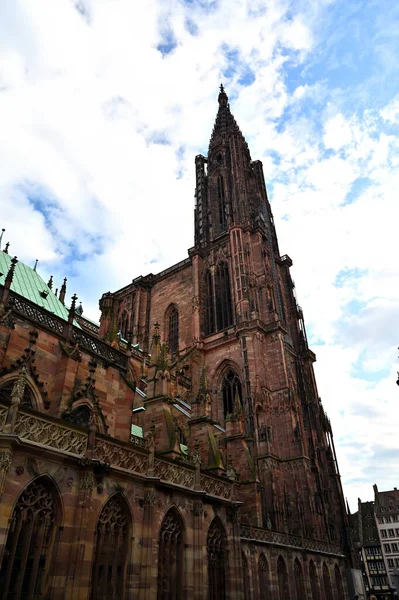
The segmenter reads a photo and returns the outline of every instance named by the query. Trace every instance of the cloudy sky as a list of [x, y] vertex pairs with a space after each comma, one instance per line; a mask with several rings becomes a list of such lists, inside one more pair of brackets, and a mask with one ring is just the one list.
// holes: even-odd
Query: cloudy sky
[[282, 254], [288, 253], [294, 261], [292, 271], [312, 347], [317, 354], [316, 373], [320, 393], [334, 429], [345, 493], [354, 509], [357, 497], [372, 499], [372, 483], [385, 490], [399, 485], [399, 388], [395, 385], [399, 339], [398, 257], [399, 123], [399, 4], [390, 0], [250, 0], [4, 0], [0, 6], [0, 226], [7, 229], [3, 242], [11, 241], [10, 252], [32, 266], [37, 257], [43, 278], [53, 274], [58, 287], [66, 274], [69, 295], [77, 291], [87, 316], [98, 319], [98, 299], [104, 291], [117, 289], [138, 275], [159, 271], [186, 257], [186, 250], [193, 245], [194, 156], [206, 152], [216, 112], [218, 87], [223, 80], [235, 116], [249, 143], [253, 159], [262, 159]]

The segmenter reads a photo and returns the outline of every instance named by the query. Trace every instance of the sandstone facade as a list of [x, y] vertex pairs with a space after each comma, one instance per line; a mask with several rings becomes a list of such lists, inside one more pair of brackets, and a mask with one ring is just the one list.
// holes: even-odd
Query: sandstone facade
[[67, 318], [59, 317], [12, 289], [18, 263], [13, 265], [3, 283], [0, 324], [0, 598], [188, 600], [212, 599], [340, 600], [348, 598], [344, 573], [352, 566], [351, 547], [331, 427], [317, 393], [312, 364], [316, 357], [308, 347], [302, 313], [295, 300], [290, 258], [280, 254], [260, 161], [252, 161], [248, 147], [232, 115], [224, 89], [220, 91], [218, 112], [207, 157], [196, 156], [195, 244], [184, 261], [159, 274], [139, 277], [118, 292], [104, 294], [100, 300], [101, 320], [99, 328], [78, 313], [74, 298]]

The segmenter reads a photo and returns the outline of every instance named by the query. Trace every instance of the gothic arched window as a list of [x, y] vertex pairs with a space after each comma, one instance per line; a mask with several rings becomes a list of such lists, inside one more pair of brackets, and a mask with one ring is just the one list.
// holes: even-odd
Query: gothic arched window
[[330, 574], [327, 566], [326, 563], [323, 563], [323, 580], [325, 595], [326, 600], [333, 600], [332, 586], [331, 581]]
[[313, 561], [310, 561], [309, 566], [309, 574], [310, 582], [311, 586], [312, 600], [320, 600], [320, 597], [318, 585], [318, 580], [317, 573], [315, 565]]
[[250, 600], [251, 596], [250, 595], [250, 583], [249, 574], [248, 561], [243, 551], [242, 553], [242, 564], [243, 574], [244, 596], [244, 600]]
[[[33, 392], [28, 383], [26, 383], [24, 388], [23, 395], [20, 406], [30, 408], [36, 408], [36, 404]], [[12, 392], [17, 379], [17, 378], [11, 380], [7, 380], [0, 388], [0, 400], [10, 401]]]
[[214, 299], [212, 277], [211, 272], [208, 270], [205, 275], [205, 321], [204, 325], [205, 335], [210, 335], [215, 331], [214, 308]]
[[84, 427], [88, 427], [90, 421], [91, 413], [92, 411], [88, 405], [81, 405], [70, 412], [70, 413], [63, 416], [63, 420], [76, 425]]
[[304, 582], [303, 573], [301, 565], [298, 559], [295, 559], [294, 566], [294, 577], [296, 593], [296, 596], [298, 600], [306, 597], [305, 587]]
[[224, 181], [223, 176], [219, 175], [217, 179], [217, 186], [218, 208], [219, 229], [220, 233], [225, 231], [227, 227], [227, 222], [226, 205], [225, 196]]
[[259, 559], [258, 571], [259, 575], [259, 582], [260, 596], [261, 600], [269, 600], [270, 597], [269, 592], [269, 571], [268, 564], [265, 557], [262, 552]]
[[229, 369], [224, 376], [222, 382], [223, 404], [224, 409], [224, 413], [225, 419], [228, 414], [232, 414], [234, 410], [234, 405], [237, 399], [242, 405], [242, 390], [241, 383], [240, 379], [233, 369]]
[[210, 526], [207, 538], [208, 572], [208, 585], [209, 591], [208, 596], [208, 600], [226, 600], [226, 567], [227, 569], [226, 549], [227, 543], [225, 531], [219, 519], [214, 519]]
[[129, 327], [129, 318], [128, 311], [124, 310], [119, 320], [119, 324], [118, 328], [120, 332], [123, 339], [126, 340], [128, 339]]
[[184, 580], [183, 547], [184, 549], [184, 531], [182, 521], [180, 517], [173, 508], [166, 515], [162, 523], [159, 539], [158, 568], [158, 589], [157, 600], [182, 600], [183, 596]]
[[215, 278], [216, 311], [216, 318], [217, 330], [221, 330], [229, 327], [232, 323], [232, 309], [230, 285], [228, 266], [226, 262], [221, 262], [216, 269]]
[[279, 594], [279, 600], [290, 600], [289, 586], [288, 581], [288, 577], [287, 570], [285, 562], [281, 556], [278, 558], [277, 565], [278, 584]]
[[175, 355], [178, 350], [179, 342], [179, 315], [178, 311], [176, 307], [172, 307], [169, 313], [168, 320], [168, 348], [170, 353]]
[[96, 532], [96, 542], [92, 572], [91, 595], [91, 600], [119, 600], [124, 597], [124, 587], [126, 560], [128, 552], [129, 540], [129, 523], [128, 512], [122, 496], [115, 494], [107, 501], [102, 510], [99, 517]]
[[344, 598], [344, 593], [342, 579], [341, 573], [339, 568], [336, 564], [334, 569], [335, 575], [335, 579], [336, 587], [339, 599], [340, 598]]
[[31, 483], [21, 492], [11, 518], [2, 566], [0, 573], [0, 598], [4, 600], [8, 599], [19, 600], [27, 598], [40, 598], [49, 597], [50, 579], [55, 551], [55, 544], [56, 528], [59, 523], [59, 512], [57, 508], [55, 489], [45, 479], [39, 478]]

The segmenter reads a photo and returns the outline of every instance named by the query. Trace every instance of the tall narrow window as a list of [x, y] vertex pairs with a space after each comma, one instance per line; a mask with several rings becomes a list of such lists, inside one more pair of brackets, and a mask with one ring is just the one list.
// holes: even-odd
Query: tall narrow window
[[226, 600], [226, 548], [227, 542], [225, 532], [221, 523], [218, 519], [214, 519], [211, 524], [209, 530], [207, 540], [208, 570], [208, 588], [209, 586], [208, 600]]
[[32, 483], [21, 493], [13, 512], [10, 524], [2, 566], [0, 573], [0, 600], [21, 600], [27, 598], [41, 598], [50, 596], [50, 579], [53, 562], [56, 529], [58, 517], [55, 499], [55, 490], [42, 479], [38, 479]]
[[310, 561], [309, 566], [309, 575], [311, 587], [312, 600], [320, 600], [319, 587], [317, 573], [315, 565], [313, 561]]
[[218, 207], [219, 227], [219, 231], [222, 232], [226, 230], [227, 226], [227, 222], [226, 205], [225, 198], [224, 181], [223, 176], [218, 176], [217, 182], [218, 200]]
[[124, 598], [124, 584], [129, 532], [128, 515], [123, 498], [118, 493], [110, 498], [101, 511], [98, 521], [96, 533], [96, 543], [92, 573], [91, 600], [119, 600]]
[[129, 316], [126, 310], [124, 310], [120, 318], [119, 323], [119, 330], [123, 339], [126, 340], [128, 339], [129, 323]]
[[205, 324], [204, 322], [205, 335], [210, 335], [215, 331], [214, 308], [214, 296], [213, 291], [212, 276], [209, 270], [206, 272], [205, 279]]
[[289, 586], [288, 581], [288, 577], [286, 565], [281, 555], [278, 559], [277, 564], [278, 585], [279, 593], [279, 600], [290, 600]]
[[323, 563], [323, 580], [325, 595], [326, 600], [333, 600], [332, 586], [331, 581], [330, 574], [327, 566], [326, 563]]
[[304, 581], [302, 568], [300, 563], [297, 558], [294, 563], [294, 577], [296, 593], [297, 600], [305, 599], [306, 595]]
[[232, 324], [232, 308], [230, 286], [228, 267], [227, 262], [221, 262], [218, 266], [215, 275], [216, 306], [216, 314], [217, 330], [221, 330], [224, 329]]
[[259, 574], [259, 578], [260, 600], [269, 600], [270, 596], [269, 591], [269, 570], [267, 562], [264, 554], [260, 554], [258, 570]]
[[179, 339], [179, 314], [177, 308], [173, 307], [169, 313], [168, 326], [168, 346], [170, 354], [174, 354], [178, 351]]
[[244, 600], [251, 600], [250, 587], [249, 570], [248, 565], [248, 561], [243, 551], [242, 553], [242, 562], [243, 576], [244, 596]]
[[180, 516], [172, 509], [166, 514], [161, 527], [159, 539], [158, 568], [158, 589], [157, 600], [182, 600], [183, 596], [184, 575], [183, 554], [184, 533], [183, 526]]
[[339, 599], [344, 598], [344, 593], [342, 579], [341, 573], [339, 568], [338, 565], [335, 565], [335, 570], [334, 568], [335, 575], [336, 591], [337, 589], [338, 597]]
[[238, 376], [233, 369], [229, 369], [224, 376], [222, 382], [223, 403], [224, 409], [224, 413], [225, 419], [228, 414], [232, 414], [234, 410], [234, 405], [237, 399], [242, 405], [242, 391], [241, 382]]

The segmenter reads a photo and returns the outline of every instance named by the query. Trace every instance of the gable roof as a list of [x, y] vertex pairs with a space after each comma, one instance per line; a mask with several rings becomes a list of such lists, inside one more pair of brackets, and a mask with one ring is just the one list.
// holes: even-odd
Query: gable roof
[[[14, 274], [10, 290], [52, 313], [66, 321], [68, 320], [68, 310], [35, 270], [22, 262], [18, 262], [15, 267]], [[12, 257], [3, 251], [0, 251], [0, 285], [4, 286], [6, 276], [10, 268]], [[80, 328], [76, 321], [73, 323]]]

